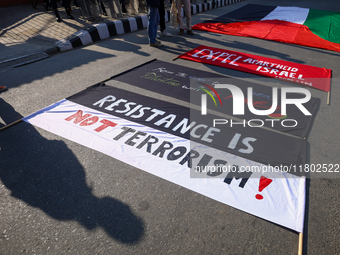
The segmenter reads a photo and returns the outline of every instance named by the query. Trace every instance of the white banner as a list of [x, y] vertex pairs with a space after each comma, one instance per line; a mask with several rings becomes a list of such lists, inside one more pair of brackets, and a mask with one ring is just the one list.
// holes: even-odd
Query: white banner
[[[303, 232], [305, 200], [305, 178], [278, 171], [266, 178], [266, 172], [255, 170], [259, 169], [269, 171], [275, 171], [259, 163], [225, 152], [161, 131], [80, 105], [65, 99], [24, 118], [24, 121], [63, 137], [103, 153], [135, 167], [223, 203], [299, 232]], [[228, 162], [220, 172], [214, 172], [214, 169], [196, 169], [200, 158], [192, 158], [192, 171], [188, 166], [190, 158], [189, 154], [193, 149], [201, 155], [212, 154], [224, 159]], [[233, 169], [233, 166], [238, 166], [238, 169]], [[249, 169], [253, 170], [247, 175]]]

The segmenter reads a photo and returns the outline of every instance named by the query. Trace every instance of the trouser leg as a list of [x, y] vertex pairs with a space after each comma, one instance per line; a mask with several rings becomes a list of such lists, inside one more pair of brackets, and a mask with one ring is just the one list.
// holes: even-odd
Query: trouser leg
[[182, 5], [183, 1], [181, 0], [176, 0], [176, 7], [178, 11], [178, 19], [179, 27], [180, 29], [184, 29], [183, 19], [181, 9], [182, 11]]
[[49, 2], [51, 7], [53, 10], [57, 10], [58, 6], [57, 5], [56, 0], [50, 0]]
[[160, 0], [160, 7], [158, 8], [159, 12], [160, 20], [159, 25], [160, 23], [160, 30], [162, 33], [165, 29], [166, 28], [165, 23], [165, 11], [164, 0]]
[[183, 6], [186, 17], [186, 21], [187, 29], [190, 30], [191, 30], [191, 5], [190, 0], [183, 0]]
[[148, 29], [149, 43], [154, 43], [156, 42], [158, 23], [159, 25], [159, 14], [158, 7], [150, 7], [149, 5], [148, 10], [149, 19], [148, 22]]

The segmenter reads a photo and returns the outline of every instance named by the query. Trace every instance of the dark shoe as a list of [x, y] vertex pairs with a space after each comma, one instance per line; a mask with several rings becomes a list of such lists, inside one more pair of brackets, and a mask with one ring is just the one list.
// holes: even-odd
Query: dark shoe
[[54, 12], [57, 22], [61, 22], [62, 20], [60, 16], [58, 11], [56, 10], [54, 10]]
[[68, 13], [67, 18], [74, 20], [74, 18], [70, 13], [69, 15]]
[[5, 86], [0, 86], [0, 92], [6, 91], [7, 89], [7, 87]]
[[179, 34], [179, 35], [183, 35], [184, 33], [184, 29], [180, 29]]
[[154, 42], [156, 43], [150, 43], [149, 45], [152, 47], [162, 47], [163, 45], [158, 41]]
[[194, 36], [194, 32], [193, 34], [192, 30], [187, 30], [187, 34], [193, 36]]

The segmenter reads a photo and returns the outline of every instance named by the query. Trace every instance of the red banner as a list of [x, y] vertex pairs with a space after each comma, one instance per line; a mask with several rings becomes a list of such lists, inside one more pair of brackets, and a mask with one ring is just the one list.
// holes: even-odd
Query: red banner
[[263, 76], [281, 79], [322, 90], [328, 92], [330, 91], [331, 69], [322, 68], [301, 64], [275, 59], [254, 55], [228, 50], [210, 47], [202, 45], [194, 49], [179, 56], [181, 58], [207, 64], [219, 66]]

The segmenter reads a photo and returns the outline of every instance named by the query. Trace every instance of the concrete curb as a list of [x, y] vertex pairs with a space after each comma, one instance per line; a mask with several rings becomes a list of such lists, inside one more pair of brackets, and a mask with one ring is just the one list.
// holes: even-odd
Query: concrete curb
[[[147, 15], [142, 15], [125, 19], [113, 21], [106, 21], [98, 24], [94, 24], [79, 31], [74, 34], [68, 39], [63, 39], [55, 43], [56, 47], [62, 52], [74, 49], [75, 48], [91, 44], [95, 42], [109, 38], [115, 36], [147, 28], [148, 20]], [[243, 1], [245, 0], [215, 0], [215, 6], [213, 6], [213, 2], [201, 3], [191, 5], [191, 11], [192, 15], [216, 8]], [[167, 10], [165, 16], [165, 22], [170, 22], [170, 12], [171, 11]], [[182, 11], [182, 16], [183, 14], [183, 8]]]

